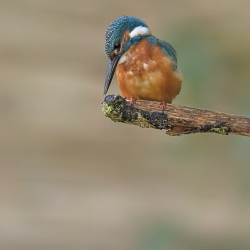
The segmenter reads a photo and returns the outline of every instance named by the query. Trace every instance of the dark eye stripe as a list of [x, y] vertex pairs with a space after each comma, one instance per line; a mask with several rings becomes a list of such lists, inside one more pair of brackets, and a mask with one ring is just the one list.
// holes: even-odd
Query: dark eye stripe
[[119, 49], [120, 47], [120, 43], [116, 43], [114, 46], [114, 49]]

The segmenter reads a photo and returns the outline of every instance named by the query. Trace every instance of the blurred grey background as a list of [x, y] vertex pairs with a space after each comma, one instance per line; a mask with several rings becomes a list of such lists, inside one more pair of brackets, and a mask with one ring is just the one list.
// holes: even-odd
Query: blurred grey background
[[[73, 0], [69, 1], [1, 0], [0, 5], [0, 203], [0, 250], [50, 250], [65, 249], [108, 250], [219, 249], [250, 249], [250, 141], [247, 137], [206, 134], [177, 137], [169, 137], [160, 131], [113, 123], [100, 112], [107, 60], [104, 50], [105, 30], [114, 19], [123, 14], [137, 16], [146, 21], [154, 35], [171, 43], [179, 54], [179, 65], [184, 77], [182, 92], [173, 103], [250, 116], [250, 32], [249, 1], [197, 1], [163, 1], [158, 0], [150, 1]], [[108, 93], [119, 93], [115, 78]]]

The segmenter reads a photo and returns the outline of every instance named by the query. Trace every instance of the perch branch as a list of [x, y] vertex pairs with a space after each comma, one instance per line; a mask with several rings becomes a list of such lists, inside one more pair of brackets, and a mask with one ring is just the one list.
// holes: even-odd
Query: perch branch
[[162, 112], [159, 102], [142, 100], [137, 100], [133, 107], [129, 103], [127, 100], [118, 95], [111, 95], [106, 96], [102, 104], [102, 110], [103, 114], [115, 122], [119, 122], [136, 125], [141, 127], [148, 128], [161, 129], [166, 130], [166, 134], [171, 135], [180, 135], [194, 133], [204, 133], [208, 132], [212, 133], [216, 133], [224, 135], [233, 134], [246, 136], [250, 136], [250, 118], [242, 116], [228, 114], [224, 113], [189, 107], [169, 104], [167, 104], [164, 112]]

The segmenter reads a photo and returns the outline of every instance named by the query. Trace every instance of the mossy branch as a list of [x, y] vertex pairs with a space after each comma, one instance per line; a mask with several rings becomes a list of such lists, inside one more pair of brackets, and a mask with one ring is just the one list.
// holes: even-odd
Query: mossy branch
[[238, 116], [224, 113], [189, 107], [170, 104], [167, 104], [164, 112], [162, 112], [159, 102], [142, 100], [137, 100], [133, 107], [129, 103], [127, 100], [118, 95], [111, 95], [106, 96], [102, 104], [102, 110], [103, 114], [115, 122], [119, 122], [136, 125], [145, 128], [161, 129], [166, 130], [166, 134], [174, 136], [179, 135], [195, 133], [215, 133], [224, 135], [233, 134], [246, 136], [250, 136], [250, 117]]

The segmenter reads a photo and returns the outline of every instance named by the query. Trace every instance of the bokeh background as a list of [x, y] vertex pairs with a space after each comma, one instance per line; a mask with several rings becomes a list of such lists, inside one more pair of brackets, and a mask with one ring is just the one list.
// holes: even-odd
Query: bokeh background
[[[0, 5], [0, 242], [0, 248], [6, 250], [53, 250], [62, 249], [111, 250], [220, 249], [250, 249], [250, 141], [248, 137], [206, 134], [177, 137], [169, 137], [161, 131], [113, 123], [101, 113], [102, 96], [107, 60], [104, 50], [105, 30], [112, 20], [123, 14], [138, 16], [147, 22], [154, 35], [171, 43], [179, 54], [179, 65], [184, 77], [182, 92], [175, 101], [176, 104], [197, 107], [250, 116], [250, 32], [249, 1], [242, 0], [200, 1], [160, 1], [64, 0], [60, 1], [52, 0], [1, 0]], [[108, 93], [119, 93], [115, 78]]]

